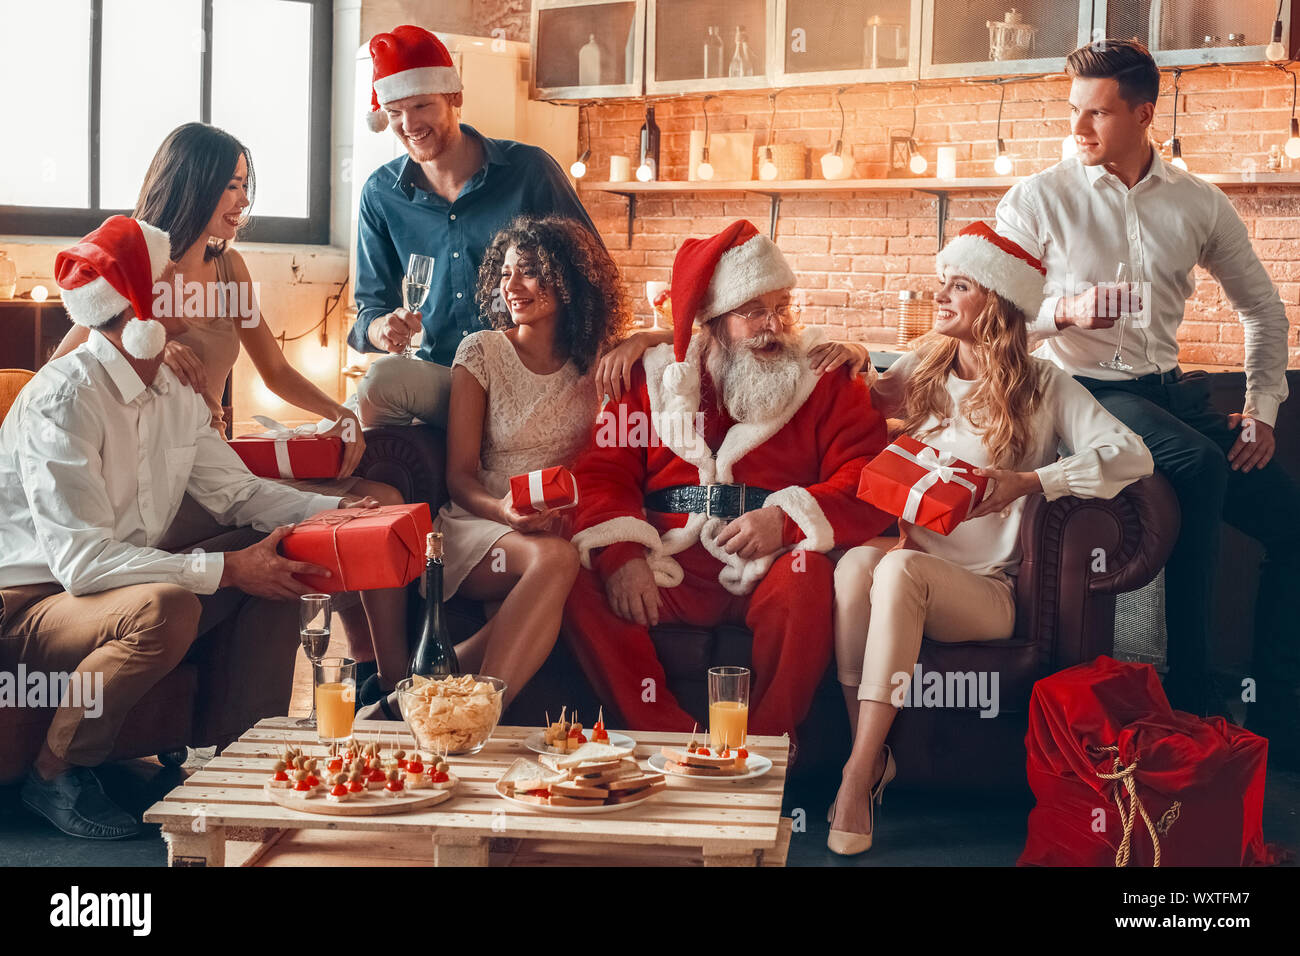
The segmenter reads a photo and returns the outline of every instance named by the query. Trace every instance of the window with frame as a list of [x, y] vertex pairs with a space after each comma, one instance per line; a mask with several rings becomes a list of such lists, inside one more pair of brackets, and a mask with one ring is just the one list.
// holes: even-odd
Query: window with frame
[[155, 151], [172, 128], [196, 120], [219, 126], [244, 143], [252, 155], [257, 183], [252, 219], [240, 237], [254, 242], [329, 242], [332, 15], [331, 0], [42, 0], [38, 3], [7, 5], [0, 41], [0, 125], [6, 132], [6, 147], [0, 151], [0, 235], [82, 235], [111, 215], [131, 211]]

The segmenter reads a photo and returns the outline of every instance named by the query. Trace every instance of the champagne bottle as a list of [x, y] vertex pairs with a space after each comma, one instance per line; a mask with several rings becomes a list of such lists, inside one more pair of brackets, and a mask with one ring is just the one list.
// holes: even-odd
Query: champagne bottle
[[425, 597], [425, 611], [421, 632], [410, 662], [409, 673], [437, 679], [459, 673], [460, 668], [447, 626], [443, 608], [443, 545], [441, 532], [432, 532], [427, 535], [426, 566], [424, 577]]
[[736, 29], [733, 56], [730, 61], [728, 73], [729, 77], [743, 77], [745, 74], [745, 63], [742, 54], [742, 28], [738, 26]]

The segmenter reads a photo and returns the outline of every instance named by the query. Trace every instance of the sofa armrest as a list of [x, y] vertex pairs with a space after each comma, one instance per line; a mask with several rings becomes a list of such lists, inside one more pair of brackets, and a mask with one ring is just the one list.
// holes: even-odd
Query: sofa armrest
[[1065, 497], [1049, 502], [1037, 495], [1027, 503], [1021, 527], [1022, 560], [1017, 588], [1017, 636], [1038, 642], [1043, 673], [1048, 673], [1113, 652], [1115, 594], [1138, 589], [1151, 581], [1165, 564], [1177, 538], [1180, 522], [1177, 500], [1166, 480], [1159, 473], [1131, 484], [1112, 500]]
[[366, 450], [355, 474], [359, 477], [388, 484], [396, 488], [408, 503], [426, 501], [435, 514], [448, 498], [445, 479], [446, 457], [444, 431], [431, 425], [385, 426], [369, 428], [364, 431]]

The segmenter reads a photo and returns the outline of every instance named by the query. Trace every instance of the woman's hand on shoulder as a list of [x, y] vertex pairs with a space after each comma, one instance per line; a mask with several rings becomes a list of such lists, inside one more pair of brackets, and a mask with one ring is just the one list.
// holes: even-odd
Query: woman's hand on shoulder
[[205, 367], [195, 352], [184, 344], [174, 341], [167, 341], [164, 347], [163, 354], [163, 363], [173, 371], [182, 384], [188, 386], [201, 395], [206, 397], [208, 386]]
[[617, 401], [624, 392], [631, 389], [632, 371], [636, 363], [650, 347], [672, 339], [657, 330], [641, 330], [633, 333], [603, 354], [597, 362], [595, 373], [596, 392], [599, 397], [607, 396]]
[[871, 369], [871, 378], [875, 377], [870, 365], [870, 353], [866, 346], [858, 343], [831, 341], [813, 346], [808, 353], [810, 367], [815, 373], [822, 374], [833, 371], [842, 365], [846, 366], [851, 377], [857, 375], [865, 368]]

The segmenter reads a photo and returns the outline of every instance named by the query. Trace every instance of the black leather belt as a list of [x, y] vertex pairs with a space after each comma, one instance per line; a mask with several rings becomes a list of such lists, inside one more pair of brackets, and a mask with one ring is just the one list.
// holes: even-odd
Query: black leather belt
[[690, 486], [675, 486], [659, 490], [646, 496], [645, 501], [646, 508], [660, 513], [699, 513], [728, 520], [734, 519], [747, 512], [762, 508], [771, 491], [741, 484], [711, 484]]

